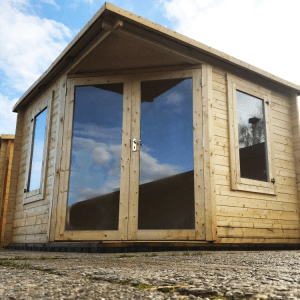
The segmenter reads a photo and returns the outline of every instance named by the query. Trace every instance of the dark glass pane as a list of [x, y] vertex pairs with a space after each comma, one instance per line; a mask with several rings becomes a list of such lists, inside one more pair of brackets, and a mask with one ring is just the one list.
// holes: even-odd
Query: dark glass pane
[[237, 90], [236, 92], [237, 98], [238, 124], [239, 145], [240, 163], [240, 169], [241, 177], [251, 179], [268, 182], [267, 152], [265, 120], [263, 100]]
[[66, 225], [66, 230], [118, 230], [119, 212], [120, 181], [121, 161], [122, 127], [123, 99], [123, 84], [108, 84], [104, 85], [76, 87], [75, 92], [75, 100], [72, 145], [71, 164]]
[[31, 191], [36, 190], [40, 188], [42, 167], [43, 157], [44, 145], [46, 125], [47, 113], [47, 109], [46, 109], [35, 117], [34, 131], [33, 146], [31, 165], [30, 171], [29, 188], [28, 190]]
[[192, 78], [186, 79], [177, 79], [141, 82], [141, 139], [143, 144], [140, 148], [140, 175], [138, 221], [138, 229], [195, 229], [194, 177], [193, 140], [193, 97]]

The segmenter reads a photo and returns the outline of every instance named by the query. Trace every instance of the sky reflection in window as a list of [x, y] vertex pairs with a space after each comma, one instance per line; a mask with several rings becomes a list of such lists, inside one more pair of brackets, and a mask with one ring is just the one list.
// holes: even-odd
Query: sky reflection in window
[[76, 87], [75, 94], [74, 122], [73, 127], [72, 149], [71, 160], [71, 170], [69, 188], [68, 204], [69, 206], [77, 202], [90, 199], [120, 190], [121, 151], [122, 137], [123, 91], [123, 84], [109, 84], [105, 85]]
[[32, 191], [40, 188], [41, 178], [42, 167], [43, 157], [44, 145], [46, 126], [47, 113], [47, 109], [45, 109], [45, 110], [35, 117], [33, 147], [31, 165], [29, 185], [29, 191]]

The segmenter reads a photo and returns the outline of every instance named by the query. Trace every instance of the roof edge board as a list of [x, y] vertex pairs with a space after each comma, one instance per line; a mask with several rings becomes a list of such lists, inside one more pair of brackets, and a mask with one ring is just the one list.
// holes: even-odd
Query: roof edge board
[[112, 12], [122, 16], [136, 22], [141, 24], [155, 31], [161, 32], [161, 33], [177, 40], [186, 44], [190, 45], [191, 47], [200, 49], [218, 59], [225, 61], [234, 65], [255, 73], [284, 85], [295, 90], [300, 94], [300, 86], [270, 73], [252, 65], [241, 60], [231, 56], [221, 51], [206, 45], [191, 38], [185, 36], [177, 32], [158, 24], [144, 18], [121, 8], [110, 3], [105, 3], [107, 4], [106, 9]]
[[[223, 62], [227, 65], [244, 71], [249, 72], [249, 69], [244, 66], [234, 63], [230, 62], [226, 59], [219, 56], [215, 54], [199, 48], [192, 44], [188, 44], [183, 41], [162, 33], [158, 34], [155, 30], [149, 30], [149, 27], [143, 26], [138, 27], [131, 22], [129, 24], [127, 17], [124, 21], [124, 28], [119, 32], [132, 35], [140, 35], [140, 40], [150, 39], [152, 44], [156, 43], [161, 44], [159, 47], [165, 47], [170, 50], [170, 46], [174, 51], [173, 55], [177, 52], [182, 52], [183, 55], [178, 55], [178, 57], [186, 56], [187, 60], [194, 64], [204, 63], [208, 57], [218, 61]], [[256, 70], [250, 72], [254, 74], [252, 75], [258, 76], [263, 79], [273, 83], [286, 89], [293, 90], [295, 88], [273, 79], [264, 75], [265, 74], [257, 73]], [[162, 39], [165, 41], [169, 41], [170, 45], [167, 45], [167, 43], [161, 41]], [[203, 55], [207, 58], [196, 57]], [[217, 63], [211, 62], [212, 64]], [[136, 30], [133, 29], [134, 26]], [[131, 30], [132, 34], [129, 32]]]

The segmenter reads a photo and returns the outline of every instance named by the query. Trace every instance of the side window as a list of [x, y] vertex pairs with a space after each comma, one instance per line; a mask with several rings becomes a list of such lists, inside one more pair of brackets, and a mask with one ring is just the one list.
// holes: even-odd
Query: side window
[[245, 93], [236, 89], [238, 121], [238, 135], [239, 147], [240, 169], [240, 174], [241, 178], [245, 178], [267, 182], [269, 181], [266, 135], [265, 119], [264, 106], [264, 100]]
[[272, 144], [272, 130], [270, 120], [270, 112], [271, 95], [269, 91], [265, 89], [230, 75], [227, 75], [228, 99], [229, 128], [230, 148], [231, 186], [232, 190], [238, 190], [261, 193], [276, 194], [276, 181], [274, 177], [275, 168], [274, 164]]
[[29, 203], [34, 201], [43, 199], [44, 198], [46, 166], [47, 165], [48, 147], [48, 141], [50, 122], [51, 102], [51, 98], [45, 102], [37, 109], [32, 113], [31, 118], [30, 132], [29, 134], [28, 151], [26, 169], [26, 174], [24, 192], [24, 198], [23, 204]]

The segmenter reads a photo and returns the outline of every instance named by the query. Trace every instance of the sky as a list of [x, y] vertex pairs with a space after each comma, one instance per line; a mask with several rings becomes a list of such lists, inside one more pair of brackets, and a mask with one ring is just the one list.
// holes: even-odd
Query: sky
[[[129, 0], [125, 1], [117, 0], [111, 0], [111, 3], [192, 38], [287, 80], [300, 85], [300, 56], [299, 22], [300, 0], [295, 0], [179, 0], [151, 0], [145, 1]], [[12, 108], [15, 103], [26, 91], [30, 86], [50, 65], [105, 2], [98, 0], [2, 0], [0, 6], [0, 134], [14, 134], [15, 130], [16, 114], [12, 112]]]
[[[101, 85], [77, 87], [75, 93], [74, 124], [71, 160], [70, 188], [68, 199], [68, 205], [72, 205], [78, 201], [83, 201], [97, 196], [109, 194], [120, 190], [122, 135], [123, 94], [117, 92], [119, 83], [109, 85], [111, 90], [106, 90]], [[141, 138], [143, 145], [140, 146], [140, 184], [144, 184], [182, 173], [193, 171], [193, 118], [192, 78], [188, 78], [180, 82], [173, 80], [172, 88], [168, 79], [159, 82], [160, 86], [167, 84], [166, 91], [155, 97], [147, 100], [143, 97], [149, 89], [148, 82], [142, 83], [141, 124]]]

